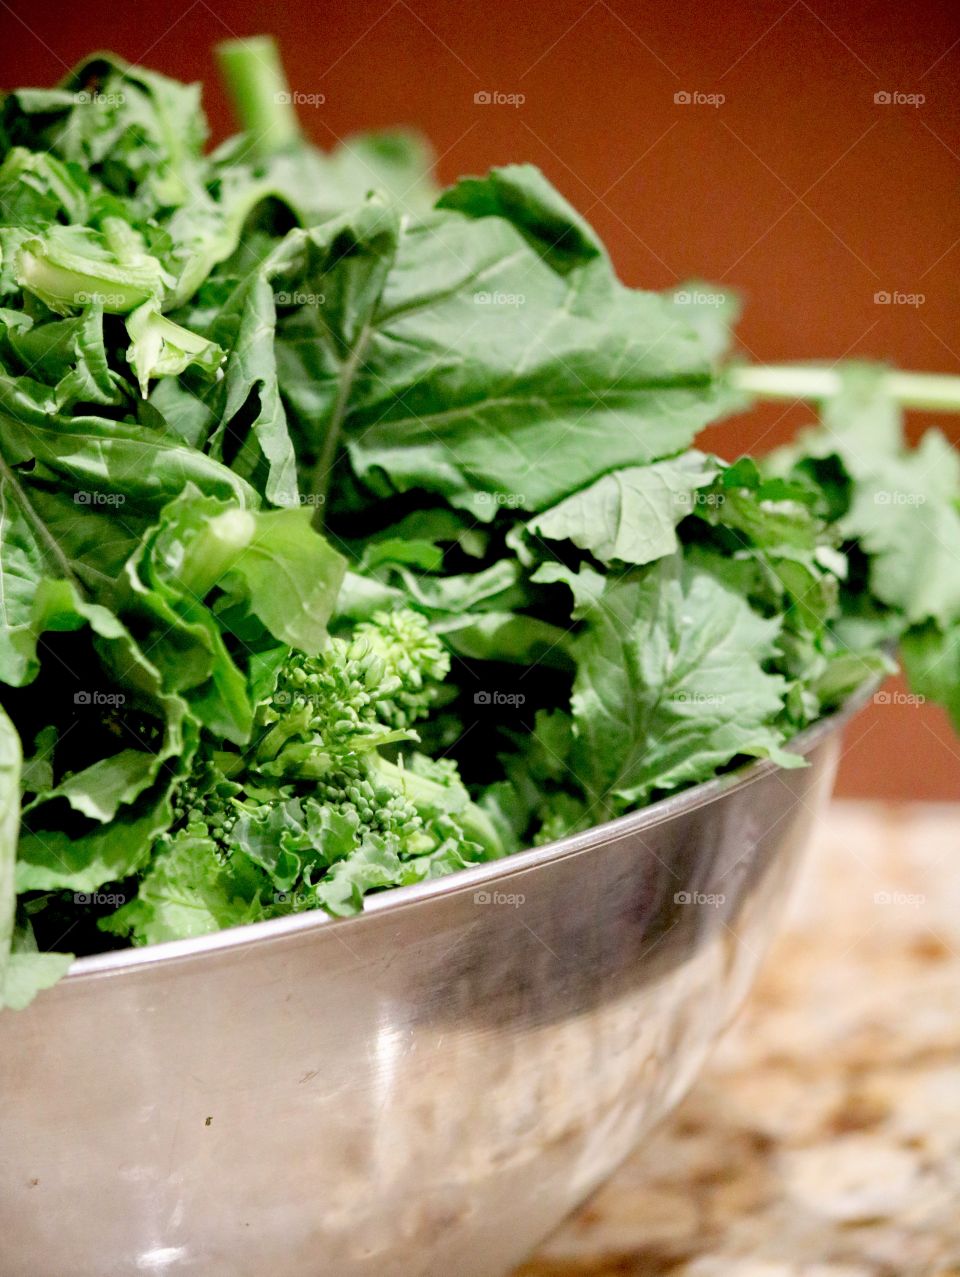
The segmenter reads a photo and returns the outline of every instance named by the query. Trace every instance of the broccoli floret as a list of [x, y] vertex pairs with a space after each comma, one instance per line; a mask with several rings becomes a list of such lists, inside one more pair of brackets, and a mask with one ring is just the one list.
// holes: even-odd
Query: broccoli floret
[[449, 670], [449, 656], [423, 618], [405, 608], [389, 613], [377, 613], [371, 621], [358, 625], [351, 639], [333, 638], [324, 653], [314, 658], [292, 651], [279, 669], [274, 695], [260, 707], [257, 723], [261, 736], [256, 748], [257, 765], [268, 774], [309, 775], [318, 779], [344, 765], [349, 769], [356, 754], [404, 739], [415, 739], [410, 725], [427, 716], [439, 695], [441, 682]]
[[211, 759], [202, 758], [195, 764], [188, 781], [177, 790], [173, 798], [174, 828], [181, 830], [193, 838], [208, 838], [213, 844], [222, 863], [228, 859], [233, 832], [242, 805], [243, 787], [222, 775]]
[[243, 749], [204, 752], [176, 796], [177, 822], [164, 848], [160, 847], [142, 891], [152, 910], [130, 910], [123, 921], [139, 935], [167, 934], [174, 921], [158, 918], [165, 892], [150, 886], [150, 875], [163, 874], [163, 859], [188, 847], [209, 859], [201, 879], [208, 898], [215, 889], [230, 903], [239, 895], [262, 916], [315, 906], [346, 913], [360, 907], [364, 891], [421, 880], [507, 851], [490, 817], [472, 801], [451, 760], [433, 760], [408, 749], [418, 739], [413, 724], [424, 720], [439, 701], [450, 658], [422, 616], [400, 608], [358, 625], [349, 637], [331, 638], [325, 651], [316, 657], [290, 650], [266, 659], [271, 689], [258, 706], [254, 739]]
[[371, 622], [365, 622], [356, 627], [352, 649], [366, 646], [370, 660], [382, 662], [382, 673], [373, 686], [377, 716], [380, 721], [401, 730], [426, 717], [438, 699], [441, 683], [450, 670], [449, 654], [421, 616], [407, 609], [398, 609], [390, 613], [378, 612]]

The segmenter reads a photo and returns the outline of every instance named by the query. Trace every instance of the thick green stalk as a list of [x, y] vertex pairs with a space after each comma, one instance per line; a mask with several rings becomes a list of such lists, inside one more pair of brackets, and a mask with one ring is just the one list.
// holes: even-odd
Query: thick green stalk
[[239, 509], [231, 509], [209, 518], [203, 535], [189, 543], [176, 571], [176, 579], [180, 586], [197, 600], [201, 600], [236, 564], [255, 536], [257, 526], [255, 517], [251, 512]]
[[288, 85], [275, 41], [269, 35], [225, 41], [217, 46], [216, 53], [221, 73], [226, 85], [234, 112], [244, 132], [248, 136], [250, 149], [254, 154], [264, 156], [286, 149], [299, 140], [300, 130]]
[[[727, 372], [734, 388], [761, 399], [822, 400], [839, 394], [842, 383], [842, 374], [838, 369], [827, 366], [797, 365], [733, 365]], [[941, 374], [905, 372], [890, 369], [883, 374], [883, 388], [906, 409], [960, 411], [960, 376]]]

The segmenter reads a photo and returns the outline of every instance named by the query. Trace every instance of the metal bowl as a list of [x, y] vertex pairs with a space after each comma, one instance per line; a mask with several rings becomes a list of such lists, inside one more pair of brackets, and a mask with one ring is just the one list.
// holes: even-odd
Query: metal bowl
[[318, 913], [261, 923], [195, 940], [80, 959], [66, 979], [23, 1012], [0, 1014], [0, 1268], [5, 1277], [125, 1277], [139, 1273], [239, 1277], [495, 1277], [506, 1273], [598, 1185], [691, 1084], [711, 1045], [743, 1001], [775, 927], [811, 823], [830, 790], [842, 725], [870, 692], [793, 743], [812, 765], [792, 772], [761, 762], [574, 837], [449, 877], [371, 898], [361, 916], [335, 922]]

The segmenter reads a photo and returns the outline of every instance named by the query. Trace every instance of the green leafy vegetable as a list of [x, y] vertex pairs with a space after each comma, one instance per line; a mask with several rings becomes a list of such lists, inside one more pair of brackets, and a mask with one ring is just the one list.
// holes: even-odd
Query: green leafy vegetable
[[692, 451], [674, 459], [615, 470], [577, 492], [529, 522], [529, 531], [552, 541], [569, 540], [605, 564], [616, 562], [641, 565], [673, 553], [678, 545], [676, 527], [692, 508], [697, 490], [707, 486], [715, 473], [700, 455]]
[[20, 804], [20, 779], [22, 759], [19, 739], [13, 726], [6, 714], [0, 712], [0, 990], [4, 987], [13, 934], [16, 898], [15, 871]]
[[572, 695], [574, 737], [571, 763], [589, 801], [603, 814], [647, 800], [654, 790], [666, 790], [709, 776], [738, 756], [772, 757], [787, 767], [801, 763], [782, 748], [783, 734], [776, 721], [784, 706], [785, 680], [763, 669], [772, 656], [781, 623], [759, 617], [744, 600], [707, 573], [684, 567], [678, 556], [669, 556], [646, 574], [608, 578], [601, 594], [576, 609], [588, 624], [575, 649], [578, 668]]
[[[153, 944], [314, 908], [338, 917], [362, 909], [367, 894], [423, 881], [555, 839], [758, 758], [798, 767], [791, 738], [892, 668], [888, 649], [899, 641], [914, 690], [946, 706], [960, 731], [960, 459], [936, 430], [910, 449], [901, 423], [904, 406], [960, 409], [958, 379], [861, 366], [757, 368], [730, 361], [736, 297], [696, 281], [662, 295], [623, 286], [595, 232], [534, 167], [516, 164], [436, 190], [425, 143], [401, 133], [352, 138], [327, 155], [305, 141], [271, 41], [228, 41], [219, 55], [244, 131], [208, 155], [198, 89], [99, 54], [51, 89], [13, 91], [0, 108], [0, 1001], [17, 1008], [63, 975], [73, 956], [121, 943]], [[812, 399], [820, 421], [772, 457], [727, 461], [692, 448], [700, 429], [759, 395]]]

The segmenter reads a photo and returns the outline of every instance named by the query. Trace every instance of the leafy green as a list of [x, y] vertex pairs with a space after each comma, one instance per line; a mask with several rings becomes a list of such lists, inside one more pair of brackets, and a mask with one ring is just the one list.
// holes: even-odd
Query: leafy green
[[531, 520], [527, 526], [533, 534], [555, 541], [569, 540], [602, 562], [642, 565], [673, 553], [678, 545], [676, 527], [694, 505], [696, 492], [710, 482], [714, 473], [697, 452], [689, 452], [675, 459], [613, 471]]
[[956, 622], [944, 631], [932, 623], [907, 631], [902, 640], [902, 652], [905, 666], [911, 685], [918, 693], [944, 706], [949, 713], [955, 729], [960, 735], [960, 622]]
[[417, 738], [412, 725], [429, 714], [449, 667], [448, 653], [420, 616], [400, 609], [359, 625], [350, 640], [332, 639], [324, 655], [311, 657], [277, 648], [261, 657], [255, 682], [260, 693], [255, 732], [247, 750], [202, 752], [178, 798], [181, 815], [171, 836], [162, 839], [135, 899], [103, 922], [103, 928], [146, 944], [178, 934], [196, 935], [241, 921], [285, 914], [294, 909], [321, 906], [336, 914], [356, 911], [364, 890], [416, 881], [468, 862], [502, 854], [499, 837], [485, 813], [471, 801], [454, 768], [416, 755], [394, 762], [380, 751]]
[[945, 628], [960, 617], [960, 575], [956, 570], [956, 549], [960, 539], [960, 458], [938, 431], [929, 430], [915, 450], [905, 455], [878, 458], [875, 463], [860, 470], [847, 513], [840, 524], [843, 534], [861, 547], [871, 560], [871, 591], [880, 601], [903, 612], [912, 624], [932, 619]]
[[103, 923], [103, 929], [120, 936], [135, 934], [141, 942], [158, 943], [165, 940], [191, 938], [267, 916], [256, 900], [247, 900], [231, 872], [218, 860], [214, 841], [202, 835], [184, 831], [175, 836], [160, 838], [150, 869], [143, 877], [134, 900], [122, 906]]
[[27, 1006], [39, 992], [57, 983], [66, 973], [74, 958], [74, 954], [58, 952], [40, 952], [29, 924], [16, 927], [13, 934], [12, 946], [0, 978], [0, 1009], [20, 1010]]
[[[862, 366], [759, 368], [730, 363], [735, 296], [697, 280], [661, 294], [625, 287], [591, 226], [532, 166], [512, 165], [436, 190], [426, 145], [402, 133], [354, 138], [324, 154], [303, 138], [272, 42], [230, 41], [218, 52], [244, 131], [207, 155], [199, 89], [97, 54], [54, 89], [18, 89], [0, 103], [0, 982], [5, 1005], [20, 1006], [67, 970], [62, 937], [81, 955], [111, 943], [152, 944], [315, 908], [338, 917], [362, 909], [367, 894], [423, 881], [560, 837], [760, 758], [797, 767], [790, 739], [892, 668], [889, 650], [899, 640], [913, 689], [960, 714], [960, 459], [936, 430], [908, 447], [900, 402], [960, 408], [956, 380]], [[746, 405], [753, 392], [815, 399], [820, 422], [772, 457], [727, 461], [692, 448], [699, 428]]]
[[[494, 171], [485, 182], [471, 181], [468, 197], [455, 189], [432, 217], [399, 227], [393, 259], [382, 293], [364, 318], [363, 368], [342, 426], [358, 477], [379, 493], [424, 488], [488, 520], [497, 508], [490, 495], [502, 497], [527, 510], [541, 510], [615, 467], [663, 458], [685, 447], [715, 410], [709, 366], [695, 337], [659, 297], [623, 288], [591, 244], [578, 241], [579, 221], [534, 169], [518, 167]], [[560, 257], [546, 248], [557, 239], [574, 246]], [[482, 197], [496, 197], [505, 213], [490, 214]]]
[[813, 478], [821, 488], [848, 555], [860, 564], [867, 588], [841, 599], [843, 614], [834, 625], [834, 633], [856, 647], [871, 643], [901, 642], [907, 673], [916, 692], [945, 706], [956, 724], [960, 724], [960, 663], [957, 658], [957, 634], [960, 623], [960, 573], [957, 568], [960, 545], [960, 457], [938, 430], [927, 430], [914, 450], [907, 445], [901, 406], [890, 392], [886, 369], [853, 364], [842, 372], [838, 391], [823, 403], [820, 424], [773, 458], [768, 468], [808, 483]]
[[772, 657], [780, 623], [757, 616], [746, 602], [707, 573], [684, 568], [680, 559], [671, 555], [645, 574], [609, 578], [600, 596], [577, 609], [587, 625], [575, 648], [578, 669], [572, 696], [574, 735], [571, 765], [588, 798], [603, 813], [647, 800], [654, 790], [666, 791], [708, 776], [738, 756], [772, 757], [787, 767], [802, 762], [785, 751], [775, 721], [783, 706], [785, 680], [762, 667]]
[[20, 742], [15, 729], [6, 714], [0, 711], [0, 989], [3, 988], [13, 934], [16, 896], [15, 883], [15, 870], [20, 804], [20, 780], [22, 760]]

